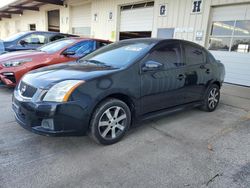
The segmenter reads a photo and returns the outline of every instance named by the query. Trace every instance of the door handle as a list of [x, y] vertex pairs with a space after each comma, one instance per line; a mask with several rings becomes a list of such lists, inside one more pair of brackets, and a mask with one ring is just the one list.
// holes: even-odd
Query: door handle
[[200, 68], [201, 69], [205, 69], [205, 72], [208, 74], [211, 72], [209, 68], [208, 69], [205, 65], [201, 65]]
[[179, 74], [177, 77], [178, 80], [183, 80], [185, 78], [184, 74]]

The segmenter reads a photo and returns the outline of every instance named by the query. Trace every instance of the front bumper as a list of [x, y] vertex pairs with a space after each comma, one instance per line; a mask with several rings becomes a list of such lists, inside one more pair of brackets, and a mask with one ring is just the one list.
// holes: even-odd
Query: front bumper
[[[86, 135], [88, 129], [89, 117], [87, 109], [87, 106], [82, 105], [76, 102], [59, 103], [45, 102], [35, 102], [22, 100], [20, 97], [15, 96], [15, 92], [13, 96], [12, 108], [15, 114], [16, 119], [19, 124], [26, 129], [39, 134], [44, 135], [58, 136], [75, 135]], [[53, 129], [44, 128], [42, 125], [42, 121], [48, 119], [53, 121]]]

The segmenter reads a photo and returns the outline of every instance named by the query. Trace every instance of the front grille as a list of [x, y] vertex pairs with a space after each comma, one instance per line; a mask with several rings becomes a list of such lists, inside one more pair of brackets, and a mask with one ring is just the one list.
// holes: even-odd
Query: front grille
[[8, 76], [4, 76], [12, 82], [12, 83], [16, 83], [16, 80], [14, 75], [6, 75]]
[[21, 82], [18, 89], [19, 89], [19, 91], [23, 97], [32, 98], [36, 92], [37, 90], [38, 89], [34, 87], [27, 84], [22, 81]]

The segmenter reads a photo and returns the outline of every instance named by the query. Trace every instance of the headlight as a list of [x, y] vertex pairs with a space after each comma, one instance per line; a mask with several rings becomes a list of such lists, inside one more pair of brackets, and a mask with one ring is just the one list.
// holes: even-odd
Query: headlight
[[67, 80], [56, 84], [50, 88], [43, 99], [43, 101], [58, 102], [64, 102], [68, 101], [68, 99], [73, 91], [81, 84], [85, 82], [84, 81], [76, 80]]
[[5, 62], [3, 64], [4, 67], [14, 67], [19, 66], [25, 63], [32, 62], [32, 59], [31, 58], [27, 58], [25, 59], [13, 60]]

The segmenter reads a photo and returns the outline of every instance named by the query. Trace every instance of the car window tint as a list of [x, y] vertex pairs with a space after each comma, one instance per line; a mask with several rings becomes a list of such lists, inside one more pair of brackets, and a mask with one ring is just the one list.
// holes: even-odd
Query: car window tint
[[181, 51], [180, 44], [178, 43], [173, 43], [171, 44], [167, 44], [156, 49], [150, 54], [147, 60], [150, 60], [158, 62], [164, 65], [164, 68], [168, 69], [173, 68], [179, 67], [183, 65], [181, 62]]
[[77, 56], [81, 56], [85, 54], [87, 54], [91, 52], [95, 49], [95, 41], [82, 41], [84, 42], [80, 42], [73, 46], [67, 49], [67, 51], [71, 51], [75, 52], [76, 57]]
[[203, 51], [199, 48], [192, 45], [187, 44], [185, 45], [184, 46], [185, 50], [186, 64], [189, 65], [201, 64], [205, 63], [205, 56]]
[[98, 47], [100, 48], [105, 46], [111, 43], [100, 41], [98, 41]]
[[216, 60], [212, 54], [208, 51], [207, 54], [207, 58], [208, 56], [207, 61], [208, 63], [212, 63], [216, 62]]
[[39, 34], [33, 34], [29, 35], [23, 39], [22, 40], [26, 42], [28, 44], [45, 44], [46, 40], [46, 36]]
[[47, 44], [37, 49], [45, 52], [46, 52], [50, 54], [54, 53], [61, 50], [66, 47], [74, 43], [76, 41], [72, 39], [63, 39], [53, 42]]
[[51, 42], [54, 41], [65, 38], [65, 36], [63, 35], [54, 35], [56, 36], [52, 36], [50, 39]]

